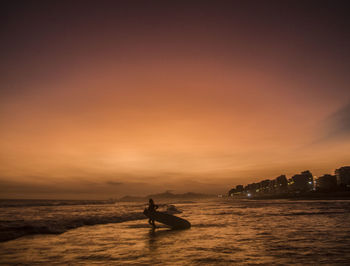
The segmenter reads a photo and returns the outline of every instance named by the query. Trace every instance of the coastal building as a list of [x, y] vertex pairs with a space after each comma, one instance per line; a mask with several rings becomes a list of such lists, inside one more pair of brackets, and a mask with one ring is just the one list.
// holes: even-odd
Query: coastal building
[[292, 191], [293, 190], [293, 186], [294, 182], [292, 178], [290, 178], [287, 180], [288, 184], [287, 182], [288, 187], [288, 191]]
[[236, 188], [232, 188], [229, 192], [228, 194], [232, 197], [236, 195], [241, 195], [243, 193], [244, 189], [243, 185], [237, 185]]
[[271, 180], [267, 179], [256, 183], [247, 184], [246, 186], [238, 185], [230, 190], [228, 193], [230, 197], [239, 196], [247, 196], [248, 198], [263, 197], [273, 197], [279, 196], [283, 197], [290, 196], [304, 195], [316, 190], [322, 192], [335, 192], [339, 190], [350, 190], [350, 166], [345, 166], [335, 170], [335, 175], [326, 174], [316, 179], [309, 170], [304, 171], [291, 177], [288, 180], [285, 175], [281, 175]]
[[244, 188], [243, 185], [237, 185], [236, 188], [236, 192], [242, 193]]
[[329, 191], [336, 190], [337, 188], [337, 179], [335, 175], [326, 174], [324, 175], [319, 177], [316, 181], [316, 190], [319, 191]]
[[282, 175], [278, 177], [273, 181], [275, 181], [274, 184], [275, 189], [278, 193], [282, 193], [287, 191], [288, 187], [288, 183], [287, 179], [285, 175]]
[[231, 188], [233, 189], [229, 190], [228, 195], [229, 197], [233, 197], [235, 193], [235, 188]]
[[244, 191], [248, 196], [256, 194], [256, 193], [258, 189], [259, 188], [258, 183], [251, 183], [253, 184], [248, 184], [248, 185], [244, 187]]
[[288, 185], [289, 190], [296, 192], [305, 192], [312, 191], [314, 186], [313, 177], [310, 171], [307, 170], [295, 175], [289, 180]]
[[276, 179], [272, 180], [271, 180], [269, 184], [269, 193], [273, 194], [277, 192], [277, 184]]
[[346, 187], [350, 189], [350, 166], [345, 166], [335, 170], [336, 179], [337, 181], [337, 185], [342, 187]]
[[257, 187], [256, 192], [261, 194], [269, 192], [269, 188], [270, 180], [264, 180], [260, 182], [259, 182]]

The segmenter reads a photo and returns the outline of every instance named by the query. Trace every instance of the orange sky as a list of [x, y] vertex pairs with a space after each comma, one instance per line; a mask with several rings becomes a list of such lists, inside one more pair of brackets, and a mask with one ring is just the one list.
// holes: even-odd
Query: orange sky
[[[346, 72], [348, 52], [344, 47], [350, 41], [344, 38], [341, 9], [331, 9], [329, 13], [311, 14], [311, 23], [307, 7], [284, 8], [288, 18], [277, 16], [270, 18], [267, 10], [248, 6], [236, 7], [221, 5], [214, 8], [207, 3], [200, 7], [188, 6], [185, 11], [156, 3], [154, 9], [141, 5], [113, 5], [107, 2], [96, 7], [91, 3], [78, 15], [79, 6], [55, 5], [37, 6], [31, 3], [23, 7], [9, 5], [5, 31], [8, 37], [5, 45], [8, 49], [4, 55], [0, 112], [0, 171], [0, 197], [39, 198], [101, 198], [145, 194], [170, 190], [185, 192], [224, 193], [232, 186], [275, 177], [281, 174], [290, 175], [308, 169], [316, 175], [330, 173], [336, 168], [350, 163], [349, 128], [342, 125], [349, 125], [349, 78]], [[265, 19], [262, 26], [258, 17]]]

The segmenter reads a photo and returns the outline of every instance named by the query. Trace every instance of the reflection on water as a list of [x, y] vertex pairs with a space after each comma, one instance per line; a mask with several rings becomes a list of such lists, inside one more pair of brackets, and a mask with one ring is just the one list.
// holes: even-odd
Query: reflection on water
[[[180, 216], [192, 222], [192, 228], [187, 230], [172, 230], [158, 224], [159, 228], [154, 230], [147, 224], [147, 220], [136, 220], [124, 222], [79, 227], [59, 235], [40, 235], [28, 236], [6, 242], [0, 243], [0, 258], [1, 263], [48, 264], [53, 262], [61, 264], [93, 264], [98, 263], [112, 265], [147, 265], [151, 264], [168, 265], [217, 265], [240, 264], [335, 264], [344, 265], [350, 263], [350, 201], [259, 201], [227, 201], [223, 200], [192, 203], [176, 204], [183, 212]], [[127, 209], [134, 214], [140, 206], [131, 204]], [[100, 205], [101, 213], [105, 207], [110, 211], [111, 206]]]

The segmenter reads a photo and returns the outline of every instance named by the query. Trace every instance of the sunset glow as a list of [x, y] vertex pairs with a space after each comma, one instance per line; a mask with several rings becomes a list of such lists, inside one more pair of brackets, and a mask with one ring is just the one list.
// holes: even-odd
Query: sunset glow
[[349, 48], [348, 27], [343, 22], [345, 11], [336, 7], [309, 14], [307, 4], [304, 8], [279, 5], [267, 10], [262, 3], [254, 6], [224, 3], [214, 6], [208, 2], [201, 5], [189, 4], [184, 9], [175, 3], [170, 8], [164, 1], [149, 8], [147, 2], [106, 2], [97, 7], [77, 0], [72, 6], [63, 1], [50, 5], [11, 6], [1, 30], [5, 37], [1, 48], [0, 159], [0, 197], [5, 198], [104, 198], [122, 196], [127, 194], [140, 195], [164, 191], [222, 193], [230, 186], [285, 174], [290, 175], [309, 169], [315, 175], [328, 173], [341, 166], [350, 164], [350, 132]]

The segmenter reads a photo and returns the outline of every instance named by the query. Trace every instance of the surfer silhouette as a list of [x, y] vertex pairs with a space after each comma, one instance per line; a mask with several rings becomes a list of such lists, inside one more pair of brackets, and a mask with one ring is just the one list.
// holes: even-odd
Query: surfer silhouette
[[[158, 207], [158, 205], [154, 204], [154, 202], [152, 198], [151, 199], [150, 197], [149, 202], [148, 210], [150, 213], [155, 212]], [[149, 221], [148, 221], [150, 225], [152, 225], [153, 228], [155, 228], [155, 224], [154, 219], [150, 218], [149, 217]]]

